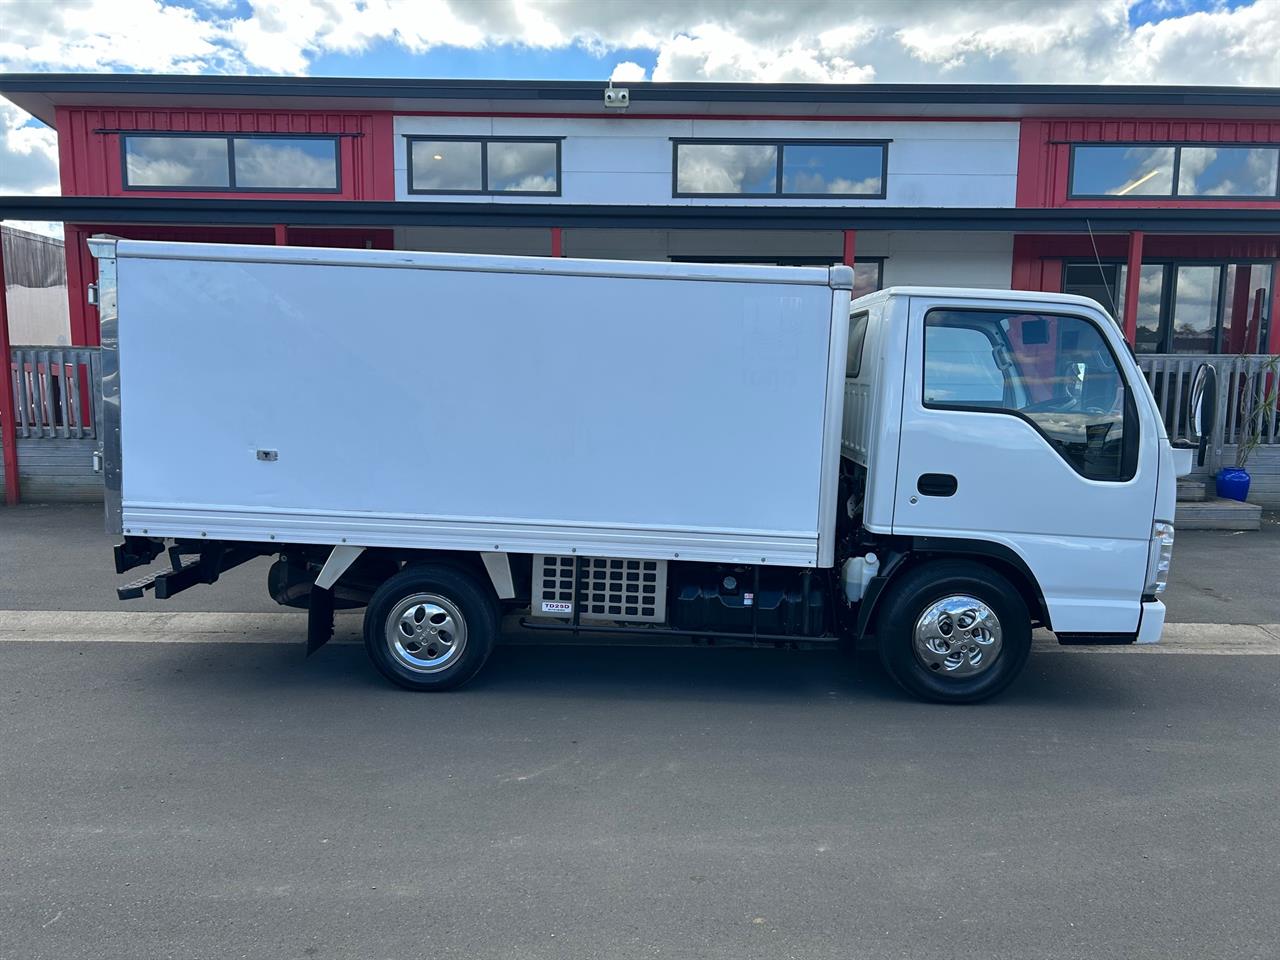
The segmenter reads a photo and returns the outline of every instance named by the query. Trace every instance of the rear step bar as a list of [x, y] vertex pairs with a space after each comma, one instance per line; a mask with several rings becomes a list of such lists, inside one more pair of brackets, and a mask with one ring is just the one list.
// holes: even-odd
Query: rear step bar
[[[117, 588], [119, 600], [140, 599], [149, 590], [154, 589], [156, 599], [167, 599], [197, 584], [212, 584], [225, 572], [253, 558], [274, 551], [253, 545], [229, 545], [219, 542], [200, 542], [194, 543], [180, 541], [168, 550], [171, 568], [145, 575]], [[164, 550], [163, 542], [147, 540], [143, 548], [139, 550], [139, 544], [127, 542], [116, 546], [117, 566], [121, 565], [122, 553], [130, 566], [138, 566], [137, 559], [155, 547], [150, 560]]]
[[178, 569], [153, 572], [138, 578], [122, 586], [117, 586], [117, 595], [120, 600], [138, 599], [143, 597], [147, 590], [154, 588], [158, 599], [165, 599], [193, 584], [184, 582], [174, 583], [179, 577], [187, 578], [201, 565], [201, 558], [197, 556], [183, 561]]

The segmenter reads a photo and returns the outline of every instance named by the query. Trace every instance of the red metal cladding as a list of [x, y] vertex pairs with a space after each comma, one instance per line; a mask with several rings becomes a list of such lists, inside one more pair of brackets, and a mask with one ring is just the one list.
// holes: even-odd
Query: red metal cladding
[[[394, 150], [391, 115], [378, 113], [310, 112], [257, 110], [96, 108], [62, 107], [56, 111], [63, 196], [118, 196], [135, 194], [124, 189], [121, 173], [121, 131], [206, 132], [226, 134], [247, 133], [329, 134], [338, 136], [341, 190], [336, 193], [252, 193], [258, 198], [334, 200], [394, 200]], [[226, 191], [148, 191], [147, 196], [213, 197], [226, 195]]]
[[1051, 120], [1022, 120], [1020, 130], [1016, 205], [1020, 207], [1109, 207], [1161, 209], [1168, 208], [1249, 208], [1280, 209], [1280, 200], [1147, 198], [1140, 199], [1068, 199], [1068, 182], [1071, 145], [1079, 143], [1163, 143], [1280, 144], [1280, 122], [1240, 120], [1154, 120], [1055, 119]]
[[[1144, 260], [1193, 259], [1239, 261], [1263, 261], [1280, 259], [1280, 236], [1164, 235], [1147, 233], [1144, 240]], [[1100, 234], [1091, 239], [1087, 234], [1023, 234], [1014, 238], [1015, 276], [1028, 276], [1026, 262], [1040, 258], [1093, 259], [1095, 253], [1104, 260], [1126, 260], [1128, 251], [1128, 238], [1126, 234]], [[1047, 287], [1019, 287], [1017, 289], [1052, 289]], [[1023, 264], [1022, 273], [1018, 274], [1019, 264]]]
[[856, 230], [852, 229], [847, 229], [843, 231], [843, 253], [842, 262], [852, 267], [855, 263], [856, 237]]

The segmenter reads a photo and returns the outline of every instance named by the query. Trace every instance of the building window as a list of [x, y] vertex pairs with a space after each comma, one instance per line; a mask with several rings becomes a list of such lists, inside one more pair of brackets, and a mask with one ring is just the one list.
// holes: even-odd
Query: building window
[[1078, 198], [1229, 198], [1275, 199], [1280, 181], [1280, 146], [1172, 145], [1076, 145], [1071, 148], [1070, 196]]
[[[1143, 263], [1139, 286], [1137, 352], [1195, 354], [1262, 352], [1268, 341], [1274, 266], [1271, 262], [1200, 262]], [[1065, 263], [1062, 291], [1094, 298], [1119, 321], [1124, 316], [1127, 265], [1114, 261]]]
[[933, 309], [925, 317], [923, 401], [926, 407], [1016, 416], [1036, 429], [1056, 452], [1080, 474], [1092, 480], [1123, 481], [1133, 477], [1136, 465], [1136, 413], [1132, 399], [1107, 340], [1092, 322], [1081, 317], [1058, 314], [1030, 314], [999, 311]]
[[560, 195], [561, 139], [418, 137], [408, 137], [408, 192], [416, 194], [475, 194]]
[[1277, 195], [1277, 178], [1280, 149], [1244, 147], [1181, 147], [1179, 158], [1178, 196], [1197, 196], [1272, 197]]
[[885, 197], [888, 141], [738, 141], [674, 140], [673, 145], [673, 196], [704, 197]]
[[337, 136], [224, 136], [168, 134], [129, 134], [122, 136], [123, 187], [133, 190], [277, 192], [338, 192], [340, 188]]

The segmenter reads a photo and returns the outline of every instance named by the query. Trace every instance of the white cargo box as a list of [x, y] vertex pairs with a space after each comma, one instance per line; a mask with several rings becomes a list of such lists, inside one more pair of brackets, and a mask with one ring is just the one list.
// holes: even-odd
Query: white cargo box
[[803, 268], [596, 261], [380, 251], [96, 240], [101, 265], [108, 514], [122, 532], [152, 536], [812, 565], [831, 564], [851, 272], [847, 267]]

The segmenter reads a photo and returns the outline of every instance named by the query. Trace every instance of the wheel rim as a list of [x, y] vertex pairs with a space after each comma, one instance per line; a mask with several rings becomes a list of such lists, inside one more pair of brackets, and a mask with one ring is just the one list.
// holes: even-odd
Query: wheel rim
[[956, 595], [938, 600], [925, 609], [916, 623], [914, 634], [914, 651], [918, 661], [932, 673], [957, 678], [975, 676], [989, 669], [999, 657], [1002, 644], [1002, 633], [999, 620], [989, 606], [972, 596]]
[[393, 608], [386, 620], [385, 638], [389, 651], [400, 664], [417, 673], [437, 673], [450, 667], [460, 658], [467, 642], [466, 621], [458, 607], [447, 598], [432, 593], [418, 593], [404, 599]]

